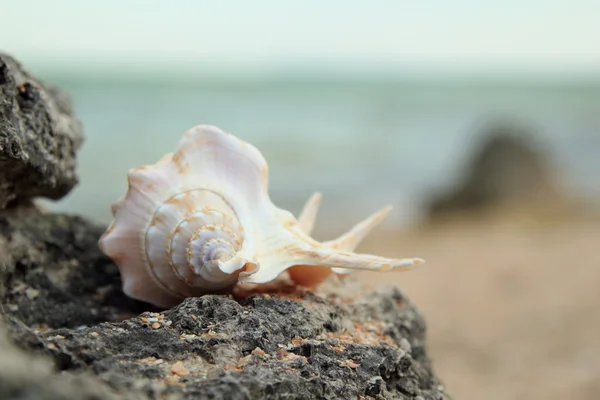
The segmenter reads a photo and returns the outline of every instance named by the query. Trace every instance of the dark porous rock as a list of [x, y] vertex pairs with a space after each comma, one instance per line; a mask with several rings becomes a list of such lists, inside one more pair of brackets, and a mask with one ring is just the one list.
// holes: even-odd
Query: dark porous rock
[[448, 193], [440, 196], [431, 203], [428, 214], [433, 218], [458, 212], [480, 213], [500, 207], [530, 205], [539, 208], [548, 206], [553, 207], [563, 204], [562, 194], [558, 186], [557, 177], [547, 156], [542, 150], [542, 146], [535, 141], [535, 132], [528, 127], [504, 121], [492, 123], [486, 130], [483, 140], [476, 149], [462, 181]]
[[[347, 281], [330, 285], [317, 293], [285, 286], [276, 291], [230, 295], [209, 295], [188, 299], [170, 310], [158, 310], [122, 295], [118, 270], [97, 248], [96, 242], [104, 229], [78, 217], [38, 212], [30, 209], [20, 209], [0, 211], [1, 298], [5, 324], [12, 339], [20, 349], [0, 341], [3, 365], [20, 365], [19, 369], [0, 368], [0, 395], [2, 399], [48, 398], [93, 398], [91, 393], [105, 393], [94, 398], [155, 399], [449, 399], [434, 372], [426, 351], [425, 322], [415, 307], [394, 287], [367, 292]], [[46, 386], [48, 392], [36, 397], [36, 393]], [[81, 389], [81, 397], [71, 395], [77, 388]], [[38, 363], [40, 371], [26, 367]], [[16, 380], [14, 374], [25, 376]]]
[[68, 193], [77, 182], [76, 165], [76, 152], [80, 147], [83, 139], [81, 124], [73, 115], [73, 111], [68, 96], [59, 89], [50, 86], [37, 80], [24, 70], [19, 63], [8, 55], [0, 53], [0, 210], [12, 204], [34, 197], [42, 196], [52, 199], [59, 199]]
[[423, 345], [425, 326], [422, 318], [397, 289], [382, 289], [351, 299], [331, 294], [322, 296], [307, 292], [288, 294], [255, 294], [238, 301], [227, 295], [210, 295], [188, 299], [175, 308], [159, 313], [148, 313], [117, 323], [105, 323], [79, 330], [61, 329], [29, 333], [36, 336], [25, 341], [32, 347], [53, 357], [60, 370], [74, 372], [91, 371], [120, 393], [146, 394], [149, 398], [272, 399], [349, 399], [370, 398], [393, 399], [445, 399], [443, 387], [433, 373]]
[[120, 288], [121, 282], [118, 268], [100, 252], [97, 242], [104, 229], [79, 217], [56, 214], [45, 214], [34, 208], [19, 207], [0, 212], [0, 297], [3, 309], [29, 326], [43, 329], [64, 327], [73, 328], [83, 325], [92, 325], [102, 322], [120, 320], [151, 308], [147, 304], [125, 297]]

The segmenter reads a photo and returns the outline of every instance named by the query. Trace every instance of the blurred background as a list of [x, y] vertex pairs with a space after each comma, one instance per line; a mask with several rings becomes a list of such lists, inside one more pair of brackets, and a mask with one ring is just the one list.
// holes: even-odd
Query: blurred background
[[79, 156], [80, 183], [65, 200], [47, 204], [51, 209], [81, 214], [107, 225], [110, 221], [110, 204], [126, 190], [126, 173], [130, 168], [152, 163], [174, 148], [185, 131], [196, 124], [214, 124], [259, 147], [270, 165], [270, 192], [274, 203], [297, 214], [313, 191], [322, 191], [324, 198], [315, 233], [318, 239], [333, 238], [384, 204], [395, 206], [387, 221], [357, 250], [389, 256], [426, 258], [428, 264], [409, 273], [360, 275], [368, 284], [397, 283], [428, 318], [431, 355], [438, 373], [455, 399], [597, 399], [600, 388], [600, 257], [597, 248], [600, 238], [600, 3], [593, 1], [507, 1], [500, 3], [465, 1], [404, 2], [376, 0], [368, 2], [328, 1], [280, 2], [272, 0], [204, 2], [143, 0], [90, 2], [29, 0], [5, 5], [0, 26], [1, 49], [17, 58], [34, 74], [71, 94], [87, 138]]

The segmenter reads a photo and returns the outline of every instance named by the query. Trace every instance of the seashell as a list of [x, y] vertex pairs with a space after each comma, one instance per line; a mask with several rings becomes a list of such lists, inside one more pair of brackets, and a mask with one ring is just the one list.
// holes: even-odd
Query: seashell
[[99, 240], [99, 248], [116, 263], [121, 272], [124, 292], [131, 297], [165, 307], [176, 305], [184, 298], [229, 291], [238, 283], [267, 283], [289, 269], [293, 281], [310, 286], [318, 284], [332, 272], [343, 274], [356, 270], [384, 271], [407, 268], [424, 261], [418, 258], [390, 259], [373, 255], [353, 253], [353, 249], [368, 232], [381, 221], [390, 208], [386, 208], [368, 218], [337, 239], [321, 243], [311, 237], [321, 197], [318, 193], [312, 196], [297, 219], [289, 212], [275, 206], [268, 196], [268, 167], [262, 155], [255, 147], [213, 126], [202, 125], [190, 129], [180, 141], [175, 152], [166, 155], [155, 164], [130, 170], [128, 174], [129, 187], [126, 195], [112, 204], [113, 222]]

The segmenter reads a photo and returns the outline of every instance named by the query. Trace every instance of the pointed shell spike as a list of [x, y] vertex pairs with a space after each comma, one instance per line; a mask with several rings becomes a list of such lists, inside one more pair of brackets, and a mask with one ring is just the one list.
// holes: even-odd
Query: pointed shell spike
[[[391, 205], [388, 205], [357, 224], [344, 234], [337, 239], [323, 243], [327, 246], [348, 251], [353, 251], [364, 238], [376, 227], [381, 223], [393, 208]], [[350, 270], [336, 267], [331, 270], [338, 274], [347, 274], [353, 272]]]
[[[356, 247], [376, 226], [380, 224], [387, 215], [393, 208], [389, 205], [374, 213], [354, 226], [347, 232], [334, 240], [323, 242], [323, 245], [330, 248], [348, 251], [353, 251]], [[306, 265], [298, 265], [290, 268], [288, 272], [292, 280], [306, 286], [314, 286], [320, 283], [328, 277], [332, 272], [345, 275], [353, 272], [357, 272], [357, 269], [350, 269], [338, 267], [331, 267], [331, 269], [326, 269], [322, 266]], [[310, 199], [307, 205], [311, 203]]]
[[298, 218], [297, 227], [304, 233], [308, 235], [312, 233], [322, 198], [322, 194], [316, 191], [309, 199], [306, 203], [303, 209]]
[[393, 259], [367, 254], [361, 254], [337, 249], [327, 248], [319, 244], [315, 245], [307, 241], [301, 244], [300, 241], [295, 244], [282, 249], [282, 253], [287, 253], [287, 257], [282, 254], [278, 254], [279, 262], [272, 260], [271, 263], [272, 267], [268, 269], [261, 269], [253, 275], [240, 274], [240, 281], [247, 283], [264, 283], [273, 279], [283, 271], [300, 266], [305, 268], [308, 274], [311, 266], [317, 267], [340, 268], [356, 270], [384, 272], [386, 271], [408, 269], [416, 265], [424, 263], [424, 259], [416, 258]]
[[353, 251], [356, 247], [374, 228], [380, 224], [392, 209], [392, 205], [388, 205], [365, 219], [354, 226], [347, 232], [335, 240], [324, 242], [324, 245], [333, 248], [345, 250], [349, 251]]

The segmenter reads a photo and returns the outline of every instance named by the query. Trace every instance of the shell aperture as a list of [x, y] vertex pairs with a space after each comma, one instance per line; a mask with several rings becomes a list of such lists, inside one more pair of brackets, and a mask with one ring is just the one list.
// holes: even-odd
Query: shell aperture
[[128, 176], [129, 187], [126, 195], [112, 205], [114, 220], [99, 241], [99, 248], [116, 263], [121, 272], [124, 292], [131, 297], [165, 307], [176, 305], [184, 298], [226, 291], [238, 283], [267, 283], [289, 269], [291, 279], [301, 284], [316, 285], [328, 275], [316, 272], [317, 268], [343, 274], [356, 270], [382, 271], [407, 268], [424, 261], [417, 258], [393, 259], [352, 252], [360, 240], [383, 219], [389, 208], [385, 208], [358, 224], [347, 233], [332, 241], [319, 242], [310, 237], [321, 198], [320, 194], [313, 195], [298, 218], [273, 204], [268, 195], [268, 167], [260, 152], [253, 146], [213, 126], [201, 125], [189, 130], [180, 141], [175, 152], [166, 155], [155, 164], [130, 170]]

